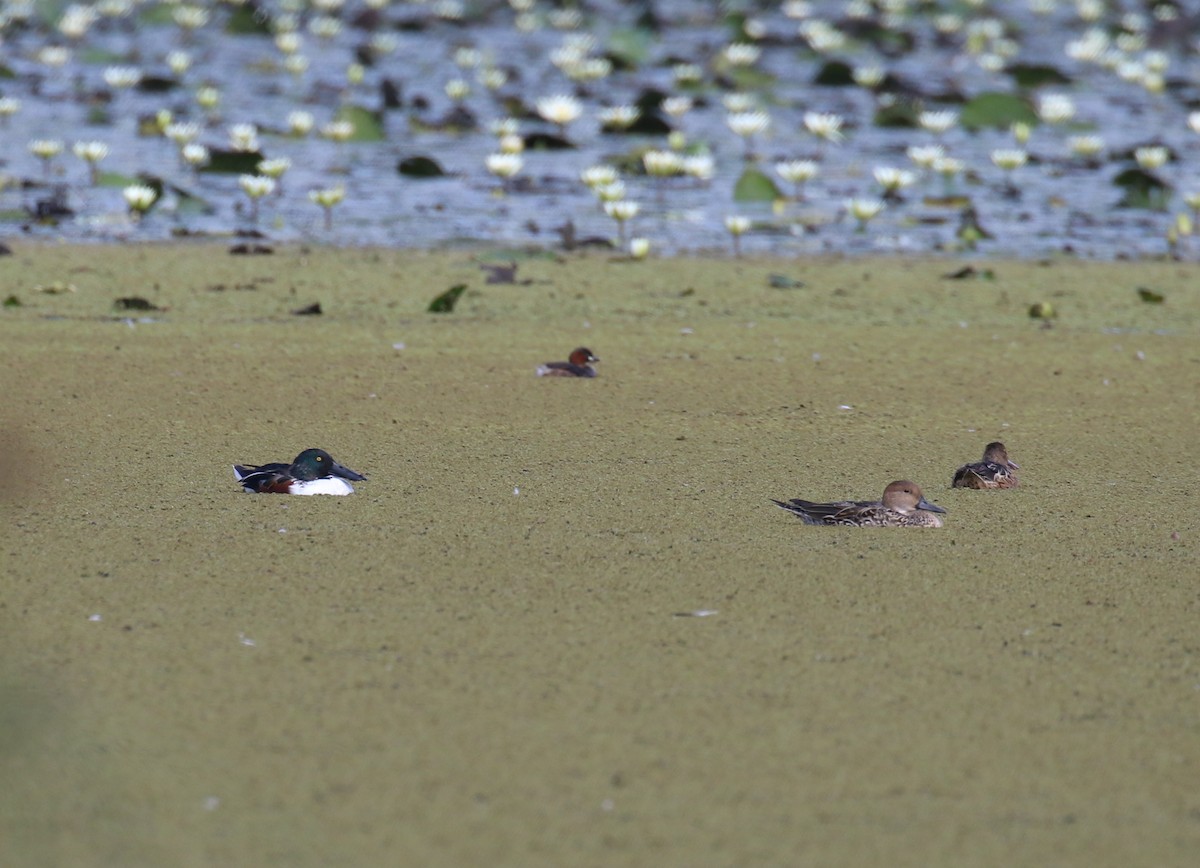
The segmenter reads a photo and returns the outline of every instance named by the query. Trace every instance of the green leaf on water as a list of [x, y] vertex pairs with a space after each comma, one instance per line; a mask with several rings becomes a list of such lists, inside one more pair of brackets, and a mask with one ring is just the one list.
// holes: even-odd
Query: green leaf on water
[[421, 155], [417, 155], [401, 159], [397, 165], [397, 172], [403, 176], [413, 178], [427, 178], [444, 177], [446, 173], [439, 163], [432, 158]]
[[210, 173], [233, 174], [257, 174], [259, 163], [264, 159], [264, 155], [259, 151], [240, 151], [214, 148], [210, 149], [209, 162], [200, 168], [201, 172]]
[[1116, 176], [1112, 182], [1123, 190], [1123, 195], [1118, 205], [1121, 207], [1163, 211], [1167, 209], [1172, 189], [1171, 185], [1149, 172], [1140, 168], [1129, 168]]
[[269, 35], [271, 31], [271, 15], [255, 3], [240, 3], [233, 5], [228, 19], [225, 26], [225, 32], [238, 35]]
[[350, 121], [354, 126], [354, 131], [348, 140], [352, 142], [380, 142], [386, 139], [381, 118], [378, 113], [357, 105], [343, 105], [336, 114], [336, 121]]
[[427, 310], [431, 313], [448, 313], [452, 312], [458, 300], [467, 288], [467, 284], [458, 284], [448, 289], [436, 297], [430, 304]]
[[843, 60], [829, 60], [822, 65], [813, 79], [813, 84], [820, 86], [851, 86], [855, 84], [852, 67]]
[[782, 198], [782, 194], [774, 182], [761, 171], [753, 167], [745, 169], [735, 185], [733, 196], [735, 202], [771, 202]]
[[1023, 90], [1028, 90], [1047, 85], [1067, 85], [1072, 83], [1071, 79], [1055, 67], [1045, 64], [1019, 64], [1008, 66], [1005, 71], [1012, 77], [1017, 86]]
[[962, 108], [959, 121], [962, 127], [969, 130], [978, 130], [984, 128], [1006, 129], [1016, 122], [1037, 126], [1040, 120], [1027, 98], [1013, 94], [996, 92], [985, 92], [968, 101]]
[[633, 69], [645, 64], [649, 57], [651, 48], [655, 40], [652, 33], [643, 28], [624, 28], [613, 31], [609, 38], [606, 53], [617, 69]]

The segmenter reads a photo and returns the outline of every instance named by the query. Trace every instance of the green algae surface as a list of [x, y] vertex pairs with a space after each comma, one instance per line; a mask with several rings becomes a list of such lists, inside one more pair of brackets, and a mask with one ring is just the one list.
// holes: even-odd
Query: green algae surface
[[[1200, 847], [1200, 664], [1195, 441], [1200, 354], [1196, 267], [1177, 263], [992, 262], [952, 279], [962, 262], [897, 259], [792, 261], [559, 259], [515, 253], [514, 283], [486, 283], [478, 254], [284, 248], [269, 256], [230, 256], [223, 247], [17, 247], [0, 272], [0, 348], [6, 395], [0, 410], [0, 775], [0, 863], [8, 865], [1189, 865]], [[894, 478], [912, 478], [948, 512], [943, 530], [814, 529], [771, 505], [770, 498], [873, 499]], [[370, 477], [346, 498], [242, 494], [230, 465], [288, 460], [312, 445]], [[949, 489], [952, 472], [997, 438], [1022, 465], [1020, 489], [998, 493]], [[596, 380], [537, 379], [533, 369], [583, 343], [601, 357]], [[427, 313], [430, 300], [458, 283], [468, 287], [450, 314]], [[149, 309], [113, 306], [137, 296]]]

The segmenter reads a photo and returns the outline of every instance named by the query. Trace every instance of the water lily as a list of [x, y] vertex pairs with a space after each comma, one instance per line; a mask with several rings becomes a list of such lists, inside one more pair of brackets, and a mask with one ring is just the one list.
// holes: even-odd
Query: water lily
[[486, 89], [493, 92], [498, 90], [506, 84], [509, 79], [509, 74], [502, 68], [493, 66], [489, 66], [479, 69], [476, 76], [479, 83]]
[[841, 116], [830, 113], [806, 112], [803, 118], [804, 125], [808, 132], [821, 140], [834, 143], [842, 141], [844, 137], [842, 130], [844, 121]]
[[710, 154], [705, 153], [687, 156], [683, 159], [682, 168], [685, 175], [701, 181], [708, 181], [712, 179], [715, 171], [714, 160]]
[[192, 34], [206, 25], [209, 19], [209, 11], [202, 6], [190, 5], [180, 5], [175, 7], [172, 13], [173, 22], [180, 28], [185, 41], [190, 40]]
[[884, 200], [899, 198], [900, 191], [915, 183], [917, 177], [913, 171], [886, 166], [878, 166], [873, 169], [873, 176], [884, 192]]
[[286, 56], [295, 54], [299, 52], [303, 46], [304, 42], [303, 37], [298, 33], [293, 31], [286, 31], [275, 34], [274, 43], [278, 51]]
[[229, 140], [232, 149], [241, 152], [254, 152], [259, 150], [258, 130], [255, 124], [248, 123], [232, 124], [228, 129]]
[[642, 158], [643, 166], [647, 175], [659, 178], [666, 178], [681, 174], [683, 170], [683, 158], [678, 152], [671, 150], [652, 149], [643, 153]]
[[250, 210], [249, 219], [252, 224], [257, 223], [259, 208], [259, 200], [273, 192], [276, 187], [276, 182], [273, 178], [262, 175], [256, 175], [242, 174], [238, 178], [239, 185], [250, 201]]
[[280, 195], [283, 193], [282, 176], [291, 168], [292, 162], [287, 156], [261, 160], [258, 164], [257, 169], [260, 175], [270, 178], [275, 182], [275, 192]]
[[695, 86], [699, 84], [703, 81], [703, 69], [699, 64], [684, 63], [673, 65], [671, 72], [676, 86], [684, 87]]
[[803, 187], [806, 183], [819, 174], [819, 166], [816, 162], [807, 160], [792, 160], [790, 161], [776, 163], [774, 169], [781, 179], [794, 185], [794, 197], [796, 201], [804, 201]]
[[602, 205], [606, 203], [623, 200], [626, 195], [626, 185], [621, 180], [617, 180], [610, 183], [598, 185], [592, 188], [593, 192]]
[[632, 126], [638, 119], [641, 111], [635, 106], [629, 105], [618, 105], [602, 109], [598, 115], [602, 128], [608, 130], [625, 130]]
[[1025, 165], [1028, 159], [1028, 153], [1022, 149], [994, 149], [990, 155], [991, 161], [1005, 173], [1007, 186], [1011, 192], [1016, 192], [1011, 179], [1015, 170]]
[[521, 154], [525, 149], [525, 141], [523, 137], [519, 135], [508, 135], [500, 138], [497, 143], [499, 152], [503, 154]]
[[757, 62], [761, 55], [761, 48], [751, 43], [733, 43], [726, 46], [723, 53], [724, 58], [730, 66], [739, 67], [746, 67], [751, 66]]
[[63, 151], [63, 142], [55, 139], [34, 139], [28, 145], [29, 152], [42, 161], [43, 165], [43, 172], [46, 177], [51, 176], [53, 160]]
[[461, 78], [455, 78], [446, 82], [444, 86], [444, 90], [448, 98], [456, 104], [461, 103], [469, 96], [471, 91], [469, 82]]
[[115, 90], [121, 90], [134, 87], [141, 81], [142, 75], [141, 71], [134, 67], [110, 66], [105, 69], [103, 75], [104, 81]]
[[535, 106], [538, 114], [545, 120], [557, 126], [561, 135], [565, 136], [567, 126], [582, 114], [582, 105], [574, 97], [567, 95], [556, 95], [538, 99]]
[[179, 50], [171, 50], [166, 57], [166, 63], [174, 75], [178, 76], [182, 76], [190, 69], [192, 62], [191, 56], [187, 51]]
[[211, 117], [214, 115], [220, 103], [221, 97], [221, 93], [216, 87], [210, 86], [204, 86], [197, 89], [195, 96], [197, 104]]
[[21, 101], [15, 97], [3, 96], [0, 99], [0, 125], [7, 125], [8, 119], [19, 111], [21, 106]]
[[918, 116], [918, 125], [923, 129], [937, 136], [943, 135], [958, 124], [958, 113], [951, 111], [921, 111]]
[[156, 189], [146, 185], [131, 185], [124, 188], [122, 192], [131, 216], [135, 221], [140, 220], [143, 215], [150, 210], [158, 196]]
[[89, 172], [89, 180], [92, 185], [98, 184], [99, 174], [98, 163], [108, 155], [109, 149], [108, 145], [99, 141], [80, 141], [73, 144], [73, 153], [88, 164]]
[[163, 127], [163, 135], [181, 149], [199, 136], [201, 129], [199, 124], [194, 122], [172, 122]]
[[193, 169], [198, 169], [203, 166], [208, 164], [210, 160], [210, 154], [208, 148], [201, 144], [195, 142], [184, 145], [180, 152], [181, 158], [185, 164]]
[[663, 100], [661, 104], [662, 111], [669, 116], [676, 119], [680, 118], [692, 109], [694, 105], [693, 99], [687, 96], [671, 96]]
[[1105, 150], [1105, 140], [1100, 135], [1080, 135], [1068, 138], [1068, 147], [1074, 155], [1089, 161], [1094, 160]]
[[751, 220], [747, 217], [740, 215], [727, 215], [724, 220], [724, 224], [731, 237], [733, 249], [733, 253], [735, 257], [740, 257], [741, 253], [740, 242], [741, 236], [751, 229], [752, 224]]
[[930, 170], [940, 158], [945, 157], [945, 148], [940, 145], [924, 145], [922, 146], [911, 146], [906, 149], [906, 154], [917, 167], [923, 170]]
[[1164, 165], [1170, 159], [1170, 151], [1164, 146], [1143, 146], [1135, 149], [1134, 154], [1135, 160], [1141, 168], [1150, 171], [1157, 169]]
[[297, 137], [305, 137], [310, 133], [315, 124], [315, 119], [311, 112], [300, 110], [290, 111], [286, 120], [287, 126], [290, 134]]
[[626, 224], [639, 213], [640, 207], [637, 202], [628, 200], [604, 202], [604, 208], [607, 215], [616, 221], [618, 225], [619, 239], [620, 246], [624, 246], [626, 237]]
[[726, 118], [727, 124], [734, 133], [743, 138], [745, 146], [745, 154], [748, 159], [752, 154], [752, 144], [754, 136], [766, 130], [770, 124], [770, 115], [764, 111], [743, 111], [729, 114]]
[[332, 141], [339, 143], [348, 141], [354, 134], [356, 128], [352, 121], [346, 120], [334, 120], [323, 125], [320, 130], [320, 134], [324, 137]]
[[597, 187], [604, 186], [614, 183], [618, 180], [617, 170], [612, 166], [604, 164], [597, 164], [584, 169], [580, 176], [582, 182], [590, 189], [594, 191]]
[[635, 237], [630, 240], [629, 245], [629, 250], [631, 258], [638, 260], [643, 260], [647, 258], [651, 247], [649, 239], [642, 237]]
[[868, 90], [872, 90], [879, 86], [884, 80], [886, 74], [884, 68], [875, 64], [863, 66], [856, 66], [852, 71], [852, 77], [856, 84]]
[[309, 21], [308, 29], [311, 34], [324, 41], [329, 41], [335, 38], [342, 30], [342, 24], [340, 20], [330, 16], [321, 15], [313, 18]]
[[506, 191], [510, 189], [511, 181], [523, 168], [523, 159], [520, 154], [504, 153], [497, 153], [486, 156], [485, 165], [488, 171], [502, 181], [502, 189]]
[[885, 207], [885, 203], [882, 199], [868, 198], [852, 198], [846, 202], [847, 211], [857, 222], [856, 232], [865, 232], [867, 224], [879, 214]]
[[333, 208], [345, 199], [345, 188], [339, 184], [338, 186], [310, 191], [309, 196], [310, 201], [322, 208], [324, 212], [324, 226], [327, 232], [333, 228], [332, 216]]
[[1070, 120], [1075, 116], [1076, 110], [1074, 102], [1070, 97], [1063, 94], [1045, 94], [1040, 99], [1037, 108], [1038, 117], [1044, 122], [1051, 124], [1059, 124]]

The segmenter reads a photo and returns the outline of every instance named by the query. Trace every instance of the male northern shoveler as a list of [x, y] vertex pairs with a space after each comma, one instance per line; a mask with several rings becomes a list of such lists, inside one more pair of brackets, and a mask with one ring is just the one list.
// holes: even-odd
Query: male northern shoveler
[[945, 509], [926, 500], [920, 487], [911, 481], [902, 480], [893, 482], [886, 487], [880, 501], [872, 502], [845, 501], [830, 503], [816, 503], [795, 498], [786, 502], [774, 501], [780, 507], [796, 514], [807, 524], [888, 527], [942, 527], [944, 522], [936, 513], [946, 513]]
[[364, 476], [339, 464], [326, 451], [313, 448], [301, 452], [290, 465], [282, 463], [271, 463], [259, 466], [234, 465], [235, 476], [246, 492], [255, 493], [277, 493], [303, 495], [327, 494], [336, 495], [350, 495], [354, 490], [347, 480], [366, 480]]
[[1019, 481], [1012, 471], [1019, 469], [1019, 465], [1009, 459], [1005, 446], [1002, 442], [995, 441], [987, 444], [981, 461], [962, 466], [955, 472], [952, 482], [952, 487], [979, 489], [1005, 489], [1018, 487]]
[[588, 363], [600, 361], [590, 350], [584, 347], [579, 347], [571, 352], [567, 362], [550, 362], [540, 365], [536, 370], [538, 376], [571, 377], [579, 377], [590, 378], [596, 376], [596, 371]]

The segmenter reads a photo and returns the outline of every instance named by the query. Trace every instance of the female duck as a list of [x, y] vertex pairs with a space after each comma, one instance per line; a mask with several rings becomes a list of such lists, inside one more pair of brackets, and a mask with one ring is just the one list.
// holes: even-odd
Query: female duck
[[1018, 487], [1019, 482], [1013, 470], [1019, 469], [1019, 465], [1009, 459], [1005, 446], [1002, 442], [994, 441], [987, 445], [981, 461], [964, 465], [955, 472], [952, 482], [952, 487], [957, 487], [976, 489], [1005, 489]]
[[793, 499], [786, 502], [774, 501], [780, 507], [796, 514], [807, 524], [871, 527], [943, 527], [943, 522], [938, 513], [945, 514], [945, 509], [926, 500], [920, 487], [914, 482], [901, 480], [890, 483], [885, 489], [880, 501], [870, 502], [845, 501], [829, 503], [816, 503], [800, 499]]

